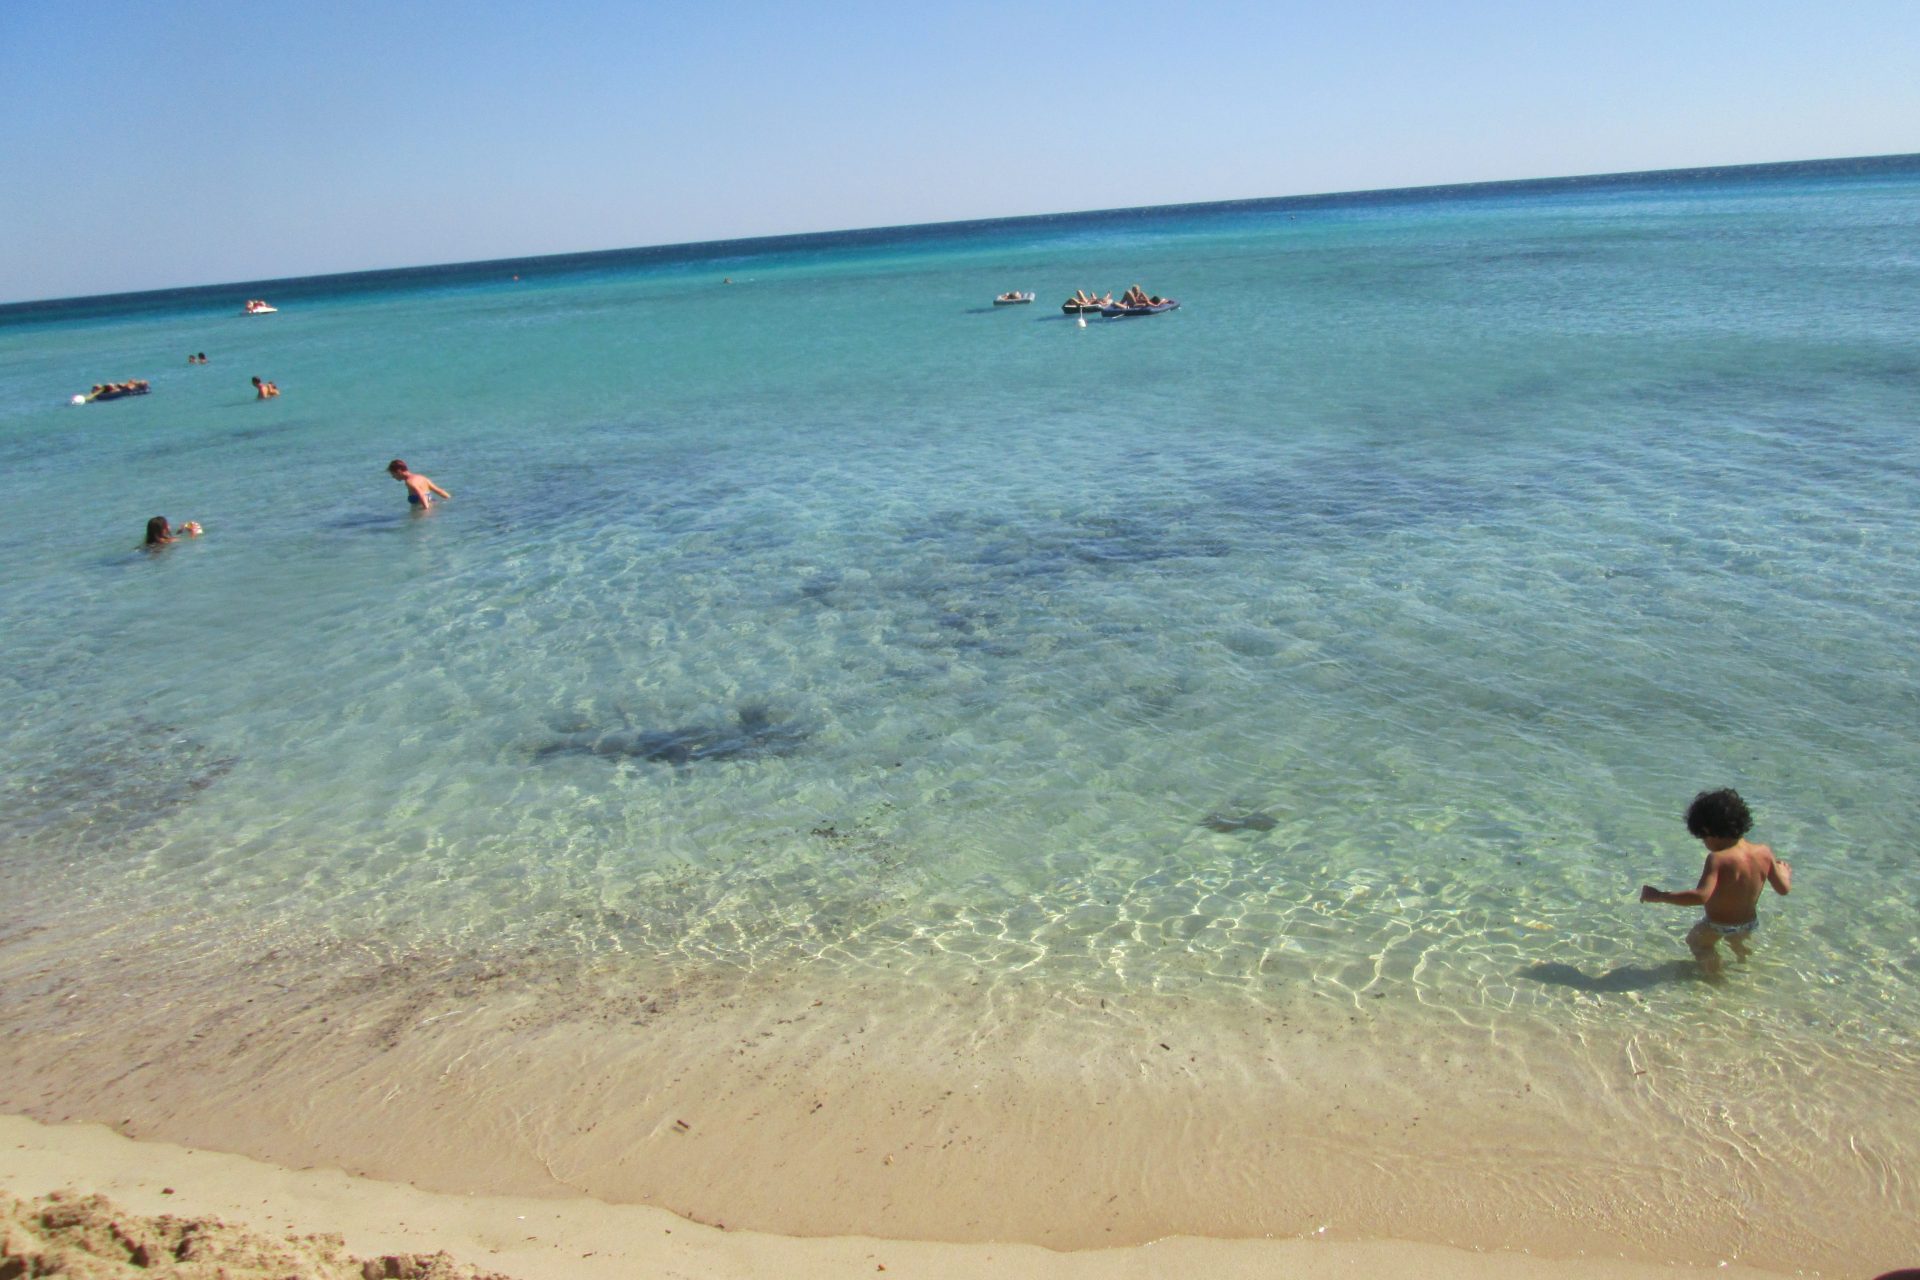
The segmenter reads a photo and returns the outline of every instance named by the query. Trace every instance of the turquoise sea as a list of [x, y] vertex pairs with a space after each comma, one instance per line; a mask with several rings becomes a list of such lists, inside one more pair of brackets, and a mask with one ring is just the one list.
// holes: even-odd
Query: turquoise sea
[[[17, 905], [0, 931], [0, 1021], [15, 1046], [49, 1035], [75, 1050], [61, 1069], [10, 1050], [0, 1104], [194, 1136], [200, 1114], [180, 1018], [238, 1027], [263, 964], [301, 954], [304, 1009], [352, 1009], [369, 965], [462, 1011], [447, 975], [567, 970], [604, 984], [841, 987], [914, 1015], [895, 1050], [982, 1033], [980, 1010], [942, 993], [1016, 985], [1033, 1007], [1179, 1007], [1222, 1037], [1257, 1014], [1371, 1029], [1339, 1041], [1339, 1070], [1397, 1080], [1393, 1115], [1464, 1086], [1388, 1060], [1442, 1042], [1501, 1082], [1564, 1082], [1540, 1135], [1576, 1117], [1603, 1130], [1568, 1186], [1623, 1179], [1651, 1125], [1666, 1196], [1714, 1172], [1705, 1219], [1805, 1176], [1815, 1203], [1767, 1257], [1815, 1264], [1919, 1220], [1920, 956], [1920, 733], [1920, 157], [1059, 216], [315, 279], [0, 309], [0, 503], [10, 529], [0, 617], [0, 889]], [[1797, 877], [1793, 896], [1765, 900], [1756, 960], [1709, 984], [1685, 960], [1686, 911], [1638, 905], [1638, 886], [1690, 887], [1701, 856], [1679, 817], [1695, 790], [1735, 785]], [[1138, 284], [1183, 303], [1163, 317], [1076, 324], [1059, 299]], [[397, 455], [456, 495], [418, 516], [382, 468]], [[202, 521], [205, 537], [152, 555], [134, 549], [149, 515]], [[134, 975], [173, 1016], [128, 1020], [105, 996]], [[146, 398], [71, 406], [94, 382], [149, 378]], [[1114, 1048], [1091, 1022], [1060, 1031], [1094, 1057]], [[1259, 1089], [1265, 1046], [1220, 1074]], [[1036, 289], [1034, 306], [990, 307], [1005, 289]]]

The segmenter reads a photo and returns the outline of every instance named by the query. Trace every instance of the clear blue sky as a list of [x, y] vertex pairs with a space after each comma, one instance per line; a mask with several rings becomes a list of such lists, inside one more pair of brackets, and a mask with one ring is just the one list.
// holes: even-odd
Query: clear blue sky
[[699, 3], [185, 0], [180, 3], [0, 0], [0, 301], [755, 235], [1146, 204], [1920, 150], [1920, 4], [1912, 0], [1610, 0], [1377, 0], [1186, 4], [1165, 0], [988, 0], [982, 3]]

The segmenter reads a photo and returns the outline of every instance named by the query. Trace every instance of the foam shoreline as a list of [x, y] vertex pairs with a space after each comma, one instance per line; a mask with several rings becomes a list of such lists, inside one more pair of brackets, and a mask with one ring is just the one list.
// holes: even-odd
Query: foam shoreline
[[1701, 1274], [1755, 1280], [1780, 1274], [1739, 1265], [1708, 1267], [1648, 1264], [1608, 1258], [1540, 1256], [1390, 1240], [1221, 1240], [1175, 1237], [1126, 1248], [1059, 1252], [1032, 1245], [881, 1240], [863, 1237], [795, 1238], [701, 1226], [656, 1208], [574, 1199], [447, 1195], [324, 1169], [295, 1170], [229, 1154], [125, 1138], [100, 1125], [48, 1125], [11, 1114], [0, 1118], [0, 1190], [26, 1199], [64, 1188], [106, 1195], [130, 1214], [217, 1218], [273, 1239], [288, 1234], [338, 1233], [356, 1255], [451, 1253], [459, 1262], [526, 1280], [613, 1280], [641, 1273], [712, 1278], [783, 1274], [810, 1280], [881, 1271], [933, 1278], [992, 1277], [1075, 1280], [1142, 1274], [1205, 1274], [1217, 1277], [1344, 1277], [1395, 1273], [1519, 1280], [1667, 1280]]

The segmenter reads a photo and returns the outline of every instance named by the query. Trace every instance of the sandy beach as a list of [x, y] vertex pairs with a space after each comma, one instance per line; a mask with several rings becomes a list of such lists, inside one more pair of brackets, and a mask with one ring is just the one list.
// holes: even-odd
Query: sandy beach
[[[936, 1243], [855, 1237], [795, 1238], [701, 1226], [655, 1208], [573, 1199], [443, 1195], [330, 1170], [294, 1170], [217, 1152], [127, 1139], [99, 1125], [46, 1126], [18, 1116], [0, 1116], [0, 1193], [26, 1200], [63, 1190], [108, 1196], [123, 1226], [153, 1215], [218, 1221], [243, 1229], [226, 1235], [228, 1277], [274, 1274], [245, 1262], [249, 1252], [291, 1236], [337, 1235], [352, 1254], [369, 1259], [419, 1259], [446, 1252], [457, 1264], [522, 1280], [608, 1280], [646, 1274], [705, 1280], [778, 1274], [810, 1279], [882, 1272], [934, 1280], [991, 1277], [1024, 1280], [1097, 1280], [1116, 1276], [1205, 1274], [1220, 1277], [1361, 1277], [1395, 1273], [1518, 1280], [1669, 1280], [1699, 1274], [1757, 1279], [1778, 1273], [1741, 1266], [1661, 1266], [1604, 1258], [1482, 1251], [1388, 1240], [1293, 1239], [1228, 1241], [1174, 1237], [1124, 1249], [1060, 1252], [1029, 1245]], [[139, 1274], [177, 1274], [157, 1267]]]

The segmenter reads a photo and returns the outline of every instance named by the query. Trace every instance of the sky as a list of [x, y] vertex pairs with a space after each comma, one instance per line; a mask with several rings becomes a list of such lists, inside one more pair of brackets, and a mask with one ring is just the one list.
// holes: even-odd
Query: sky
[[1609, 0], [1276, 0], [1248, 4], [1137, 0], [815, 3], [462, 0], [125, 0], [0, 1], [0, 302], [751, 236], [1181, 202], [1920, 151], [1920, 4], [1912, 0]]

